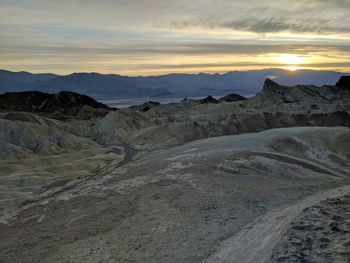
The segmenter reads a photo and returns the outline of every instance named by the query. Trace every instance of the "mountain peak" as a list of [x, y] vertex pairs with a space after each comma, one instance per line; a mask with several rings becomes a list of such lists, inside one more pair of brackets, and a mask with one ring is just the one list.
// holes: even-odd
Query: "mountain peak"
[[280, 85], [279, 84], [275, 82], [270, 79], [266, 79], [264, 83], [263, 90], [264, 91], [270, 91], [274, 92], [281, 93], [282, 89]]
[[264, 81], [264, 85], [267, 86], [279, 86], [279, 84], [268, 78]]

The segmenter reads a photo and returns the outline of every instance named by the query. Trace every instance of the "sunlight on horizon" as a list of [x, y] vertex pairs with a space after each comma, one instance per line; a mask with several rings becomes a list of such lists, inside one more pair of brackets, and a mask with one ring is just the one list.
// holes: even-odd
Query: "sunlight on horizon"
[[[27, 71], [35, 73], [50, 72], [60, 74], [69, 74], [75, 72], [88, 72], [111, 73], [133, 76], [144, 75], [156, 75], [174, 73], [221, 73], [237, 70], [249, 70], [269, 68], [327, 70], [350, 72], [350, 29], [347, 9], [338, 1], [307, 1], [300, 5], [291, 0], [280, 1], [272, 0], [268, 3], [256, 0], [246, 1], [218, 1], [210, 0], [189, 2], [184, 0], [170, 1], [120, 1], [83, 1], [73, 0], [60, 2], [39, 0], [28, 5], [21, 1], [4, 1], [0, 6], [0, 40], [0, 68], [15, 71]], [[294, 11], [281, 18], [280, 14], [285, 11], [287, 5]]]
[[291, 65], [299, 65], [304, 63], [305, 59], [297, 55], [293, 54], [283, 54], [279, 56], [277, 60], [282, 63], [284, 64]]
[[297, 66], [285, 66], [283, 67], [282, 68], [282, 69], [289, 70], [290, 71], [294, 71], [292, 72], [299, 70], [305, 69], [305, 68]]

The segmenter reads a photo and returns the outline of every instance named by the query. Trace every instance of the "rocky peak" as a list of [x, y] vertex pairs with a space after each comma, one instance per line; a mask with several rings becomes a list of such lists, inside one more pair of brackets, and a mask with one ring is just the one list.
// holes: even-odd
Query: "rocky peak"
[[215, 104], [219, 103], [219, 101], [215, 99], [215, 98], [210, 95], [209, 95], [205, 98], [197, 100], [199, 99], [195, 99], [185, 98], [181, 101], [187, 103], [189, 102], [203, 104]]
[[350, 89], [350, 76], [342, 76], [336, 84], [336, 87], [346, 89]]
[[282, 93], [283, 91], [283, 87], [277, 83], [269, 79], [266, 79], [264, 83], [263, 90], [264, 91], [271, 91], [275, 93]]
[[215, 104], [219, 103], [220, 102], [213, 97], [209, 95], [205, 98], [198, 101], [202, 104], [214, 103]]
[[246, 98], [240, 95], [235, 93], [230, 93], [232, 94], [229, 94], [219, 99], [219, 102], [233, 102], [237, 101], [246, 100]]
[[128, 108], [135, 110], [146, 112], [155, 107], [159, 106], [161, 104], [158, 102], [153, 101], [149, 101], [144, 103], [140, 105], [137, 105], [131, 106]]

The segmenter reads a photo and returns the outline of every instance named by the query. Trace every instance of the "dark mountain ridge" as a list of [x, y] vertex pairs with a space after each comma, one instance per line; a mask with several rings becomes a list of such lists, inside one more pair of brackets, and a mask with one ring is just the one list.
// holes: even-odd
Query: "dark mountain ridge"
[[112, 74], [86, 73], [74, 73], [69, 75], [63, 76], [52, 74], [33, 74], [26, 72], [12, 72], [4, 70], [0, 70], [0, 93], [15, 91], [29, 91], [33, 90], [50, 93], [57, 93], [64, 90], [67, 90], [91, 96], [97, 99], [118, 98], [153, 97], [165, 96], [190, 97], [212, 95], [225, 95], [229, 93], [236, 93], [245, 96], [250, 96], [254, 95], [260, 91], [265, 79], [269, 78], [284, 85], [291, 86], [302, 83], [306, 85], [313, 85], [320, 86], [324, 84], [330, 85], [334, 83], [344, 74], [339, 72], [329, 71], [321, 71], [305, 70], [291, 71], [280, 69], [267, 69], [263, 70], [241, 71], [234, 71], [221, 74], [208, 74], [204, 73], [194, 74], [171, 74], [158, 76], [138, 77], [131, 77]]
[[67, 91], [62, 91], [57, 94], [50, 94], [37, 91], [27, 91], [25, 92], [8, 92], [0, 95], [0, 111], [8, 112], [9, 111], [19, 111], [35, 113], [52, 114], [59, 118], [65, 118], [71, 116], [81, 118], [88, 118], [102, 116], [115, 109], [111, 108], [102, 103], [98, 102], [90, 97], [73, 92]]

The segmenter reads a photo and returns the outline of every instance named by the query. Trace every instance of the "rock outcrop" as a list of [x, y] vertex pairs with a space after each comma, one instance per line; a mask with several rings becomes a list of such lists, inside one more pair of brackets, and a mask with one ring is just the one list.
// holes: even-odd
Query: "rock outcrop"
[[201, 99], [200, 98], [199, 103], [204, 104], [216, 104], [220, 102], [213, 97], [209, 95], [206, 97], [207, 98]]
[[184, 98], [182, 101], [183, 103], [190, 102], [201, 104], [216, 104], [220, 102], [213, 97], [209, 95], [208, 96], [202, 99], [196, 99]]
[[[102, 131], [95, 129], [91, 137], [102, 143], [104, 139], [110, 144], [117, 143], [128, 143], [134, 147], [152, 149], [184, 144], [190, 141], [210, 137], [256, 132], [264, 130], [285, 127], [310, 126], [325, 126], [330, 127], [341, 126], [350, 127], [350, 90], [340, 90], [334, 86], [325, 86], [321, 87], [300, 85], [293, 87], [282, 86], [271, 80], [267, 80], [261, 92], [254, 97], [250, 99], [224, 103], [216, 103], [216, 100], [211, 103], [202, 103], [198, 100], [185, 100], [179, 103], [172, 103], [157, 106], [144, 113], [138, 113], [134, 116], [130, 110], [128, 114], [131, 118], [127, 123], [133, 124], [120, 129], [125, 124], [125, 114], [118, 112], [110, 114], [97, 123], [97, 127], [103, 123], [108, 127], [115, 127]], [[109, 119], [113, 116], [124, 116], [121, 120], [117, 118]], [[141, 117], [142, 125], [138, 124]], [[208, 96], [208, 102], [213, 100]]]
[[232, 102], [246, 100], [246, 98], [238, 94], [232, 93], [230, 94], [229, 94], [219, 99], [219, 102]]
[[267, 79], [265, 83], [262, 91], [255, 96], [255, 100], [260, 100], [260, 104], [264, 107], [273, 105], [288, 104], [298, 103], [307, 106], [311, 104], [326, 104], [334, 102], [337, 103], [336, 100], [340, 101], [344, 99], [343, 94], [334, 86], [324, 86], [320, 87], [309, 85], [300, 85], [293, 87], [288, 87], [280, 85], [275, 82], [271, 80]]
[[336, 87], [342, 88], [345, 89], [350, 89], [350, 76], [342, 76], [338, 82], [336, 83]]
[[150, 102], [146, 102], [140, 105], [130, 106], [129, 108], [131, 109], [145, 112], [150, 110], [151, 109], [160, 105], [160, 103], [159, 102], [149, 101]]

